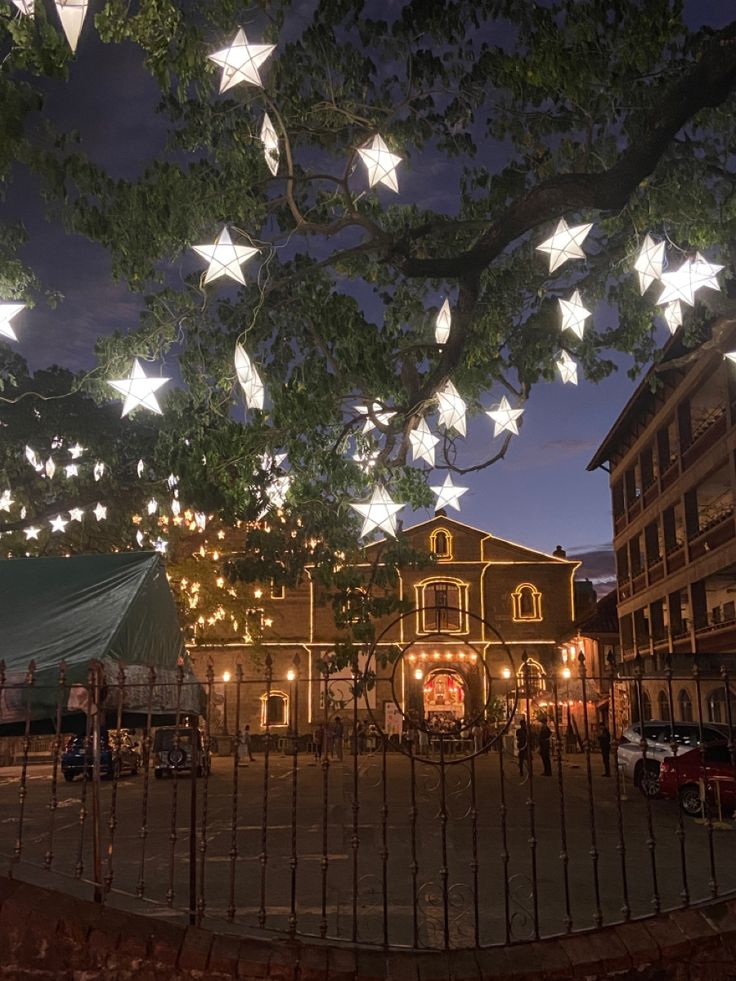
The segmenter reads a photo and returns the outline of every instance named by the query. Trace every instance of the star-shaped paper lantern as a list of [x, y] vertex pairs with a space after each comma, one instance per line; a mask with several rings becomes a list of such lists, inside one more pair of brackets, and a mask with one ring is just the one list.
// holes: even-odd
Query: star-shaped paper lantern
[[79, 475], [79, 470], [76, 464], [73, 463], [65, 466], [65, 474], [67, 479], [75, 477]]
[[134, 359], [130, 376], [126, 379], [108, 381], [113, 388], [125, 397], [122, 414], [123, 418], [139, 406], [158, 414], [163, 413], [154, 393], [170, 379], [161, 377], [147, 377], [138, 359]]
[[571, 358], [567, 352], [563, 350], [560, 355], [560, 359], [555, 363], [561, 375], [561, 379], [564, 384], [578, 385], [577, 363]]
[[286, 453], [282, 453], [272, 454], [267, 452], [260, 455], [259, 462], [261, 471], [266, 472], [270, 472], [271, 470], [280, 468], [286, 459], [287, 455]]
[[732, 351], [734, 352], [726, 352], [724, 355], [725, 358], [729, 360], [733, 363], [736, 364], [736, 351]]
[[260, 138], [264, 147], [264, 156], [268, 167], [272, 175], [276, 176], [278, 172], [280, 154], [278, 136], [267, 112], [264, 116], [260, 134]]
[[415, 462], [418, 460], [425, 460], [429, 465], [433, 467], [435, 463], [435, 447], [440, 441], [430, 430], [424, 418], [422, 418], [417, 426], [409, 435], [412, 452], [412, 457]]
[[69, 448], [69, 452], [73, 460], [79, 459], [83, 454], [86, 448], [82, 447], [78, 442]]
[[214, 243], [193, 246], [194, 250], [203, 258], [208, 261], [209, 265], [204, 277], [204, 283], [207, 284], [220, 277], [226, 276], [243, 285], [245, 280], [240, 266], [260, 250], [252, 247], [233, 244], [228, 227], [224, 226]]
[[589, 224], [577, 226], [568, 226], [565, 219], [561, 217], [553, 235], [538, 246], [537, 250], [547, 253], [549, 257], [549, 271], [553, 272], [569, 259], [586, 258], [581, 245], [593, 226]]
[[88, 0], [55, 0], [55, 4], [63, 29], [72, 52], [76, 51], [79, 38], [88, 7]]
[[438, 344], [444, 345], [447, 341], [449, 337], [451, 328], [451, 311], [449, 302], [446, 298], [437, 316], [435, 323], [435, 339]]
[[25, 455], [28, 462], [38, 473], [43, 469], [43, 464], [40, 463], [34, 450], [26, 444], [25, 449]]
[[366, 502], [350, 502], [350, 506], [363, 516], [364, 520], [360, 535], [361, 539], [378, 527], [392, 536], [396, 536], [396, 513], [402, 509], [404, 505], [395, 503], [383, 486], [377, 485], [373, 490], [370, 500]]
[[171, 511], [174, 516], [179, 516], [181, 512], [181, 506], [180, 502], [176, 496], [172, 499], [171, 506]]
[[[178, 485], [179, 479], [177, 475], [170, 473], [166, 480], [168, 486], [171, 491]], [[142, 461], [139, 462], [142, 464]]]
[[213, 62], [223, 69], [220, 85], [220, 94], [241, 82], [262, 87], [262, 81], [258, 70], [275, 49], [275, 45], [262, 45], [249, 43], [242, 27], [237, 33], [229, 46], [208, 56]]
[[460, 510], [459, 499], [463, 494], [467, 492], [468, 488], [454, 485], [450, 474], [448, 473], [445, 478], [443, 485], [439, 486], [431, 486], [430, 488], [437, 496], [435, 510], [438, 510], [447, 505], [452, 507], [459, 511]]
[[104, 474], [105, 470], [105, 465], [102, 461], [97, 461], [94, 466], [93, 473], [95, 481], [99, 481]]
[[516, 409], [512, 408], [506, 397], [502, 396], [501, 400], [496, 409], [488, 410], [486, 413], [494, 423], [494, 437], [505, 431], [518, 435], [518, 428], [517, 421], [523, 413], [524, 409]]
[[63, 533], [68, 522], [63, 519], [60, 515], [56, 515], [58, 516], [50, 521], [52, 533], [58, 532]]
[[0, 497], [0, 511], [9, 512], [12, 505], [13, 505], [14, 501], [11, 496], [10, 490], [4, 490], [3, 494]]
[[41, 530], [41, 529], [35, 526], [31, 525], [24, 529], [24, 533], [26, 537], [26, 540], [38, 540], [38, 536]]
[[691, 262], [691, 277], [695, 290], [702, 288], [709, 288], [715, 290], [720, 291], [720, 285], [717, 280], [716, 275], [724, 269], [723, 265], [712, 264], [707, 260], [698, 252], [695, 257]]
[[368, 450], [364, 451], [356, 451], [353, 455], [352, 459], [360, 468], [364, 473], [368, 473], [374, 468], [380, 454], [380, 450]]
[[200, 512], [195, 512], [194, 517], [196, 527], [201, 533], [205, 530], [207, 522], [207, 514]]
[[238, 380], [243, 391], [247, 408], [263, 410], [264, 400], [264, 385], [258, 373], [241, 344], [236, 343], [234, 361]]
[[453, 429], [462, 436], [466, 436], [466, 404], [460, 396], [452, 382], [448, 380], [442, 390], [438, 391], [436, 396], [439, 404], [439, 423], [448, 431]]
[[559, 299], [561, 314], [561, 330], [570, 329], [575, 333], [578, 338], [582, 339], [585, 328], [585, 321], [587, 317], [591, 316], [591, 312], [583, 305], [579, 291], [575, 290], [569, 300]]
[[81, 522], [84, 514], [83, 510], [79, 508], [74, 508], [69, 511], [70, 520], [73, 521]]
[[633, 268], [638, 274], [640, 290], [642, 296], [651, 284], [660, 278], [663, 272], [665, 241], [656, 243], [647, 232]]
[[367, 417], [361, 433], [365, 434], [370, 432], [377, 427], [373, 420], [384, 426], [396, 415], [395, 411], [385, 409], [380, 403], [374, 401], [370, 407], [366, 406], [356, 406], [356, 412]]
[[98, 522], [106, 519], [107, 515], [107, 507], [102, 505], [98, 502], [93, 512]]
[[147, 514], [150, 516], [154, 515], [158, 509], [158, 502], [155, 498], [151, 498], [147, 504]]
[[380, 135], [376, 134], [369, 143], [357, 150], [368, 170], [369, 187], [373, 187], [376, 183], [380, 183], [398, 193], [398, 185], [396, 173], [396, 167], [402, 158], [390, 152], [384, 140]]
[[670, 272], [663, 273], [661, 277], [663, 289], [657, 301], [660, 306], [677, 301], [686, 303], [690, 306], [694, 305], [694, 294], [698, 285], [693, 279], [693, 263], [687, 258], [678, 269]]
[[17, 337], [10, 323], [11, 320], [25, 308], [25, 304], [13, 303], [0, 303], [0, 335], [8, 338], [11, 340], [17, 340]]
[[52, 479], [56, 471], [56, 466], [54, 462], [53, 458], [50, 457], [46, 462], [44, 466], [44, 470], [46, 475], [49, 479]]
[[136, 533], [136, 541], [139, 547], [142, 547], [145, 537], [140, 528]]
[[33, 17], [35, 13], [35, 0], [11, 0], [20, 12], [22, 14], [26, 16]]
[[667, 326], [671, 334], [674, 334], [683, 321], [682, 318], [682, 308], [679, 299], [666, 304], [663, 314]]
[[153, 542], [153, 546], [156, 551], [165, 556], [168, 546], [168, 541], [161, 537], [157, 537]]

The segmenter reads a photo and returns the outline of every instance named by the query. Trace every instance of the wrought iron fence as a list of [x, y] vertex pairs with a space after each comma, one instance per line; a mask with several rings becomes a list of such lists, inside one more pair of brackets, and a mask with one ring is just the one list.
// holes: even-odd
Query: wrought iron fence
[[[122, 667], [114, 677], [92, 664], [86, 685], [75, 684], [77, 712], [69, 712], [71, 687], [62, 664], [55, 686], [41, 693], [33, 663], [22, 680], [8, 680], [0, 669], [0, 711], [12, 704], [22, 752], [0, 772], [0, 821], [14, 834], [2, 836], [7, 873], [153, 916], [175, 916], [233, 931], [262, 931], [419, 948], [470, 947], [532, 939], [625, 921], [736, 890], [736, 850], [731, 836], [736, 795], [733, 691], [727, 666], [706, 679], [699, 669], [677, 673], [668, 660], [656, 674], [610, 661], [600, 674], [589, 673], [582, 654], [569, 677], [549, 677], [543, 687], [533, 684], [524, 661], [516, 690], [483, 663], [485, 699], [476, 715], [442, 726], [396, 702], [402, 730], [389, 733], [366, 697], [370, 684], [354, 665], [353, 687], [363, 694], [341, 713], [342, 733], [332, 722], [328, 701], [323, 702], [322, 739], [298, 717], [308, 689], [325, 681], [302, 673], [297, 656], [289, 680], [294, 703], [285, 734], [277, 737], [266, 710], [258, 740], [251, 736], [244, 707], [254, 692], [275, 690], [271, 658], [258, 670], [236, 664], [230, 695], [232, 738], [225, 741], [213, 728], [216, 685], [211, 667], [202, 683], [184, 677], [160, 681], [150, 668], [147, 685], [130, 684]], [[34, 705], [54, 702], [48, 762], [32, 766], [38, 719]], [[489, 723], [490, 692], [508, 690], [502, 719]], [[667, 710], [664, 719], [647, 720], [646, 699]], [[692, 721], [680, 719], [684, 690], [691, 694]], [[168, 687], [167, 712], [157, 707], [161, 686]], [[720, 764], [711, 766], [701, 745], [715, 749]], [[717, 702], [722, 721], [710, 721]], [[199, 703], [200, 715], [184, 708]]]

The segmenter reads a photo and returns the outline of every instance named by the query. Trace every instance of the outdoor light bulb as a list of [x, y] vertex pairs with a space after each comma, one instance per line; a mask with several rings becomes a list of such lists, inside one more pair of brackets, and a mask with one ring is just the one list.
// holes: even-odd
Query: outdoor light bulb
[[421, 668], [416, 668], [414, 674], [416, 680], [421, 680], [423, 677], [423, 672]]
[[231, 676], [229, 671], [225, 671], [223, 674], [223, 680], [226, 684], [230, 680]]
[[235, 85], [242, 82], [261, 87], [262, 83], [258, 69], [275, 49], [275, 45], [267, 45], [249, 44], [244, 30], [240, 28], [229, 46], [212, 54], [208, 55], [209, 59], [223, 69], [220, 85], [220, 93], [224, 92]]
[[569, 667], [564, 667], [562, 671], [562, 674], [563, 678], [568, 679], [571, 677], [571, 671]]
[[294, 670], [292, 669], [291, 669], [287, 671], [287, 680], [291, 682], [295, 680], [296, 675]]
[[549, 271], [553, 272], [567, 260], [585, 258], [581, 245], [593, 226], [589, 224], [578, 226], [568, 226], [564, 218], [561, 218], [552, 236], [537, 247], [537, 251], [546, 252], [549, 256]]
[[508, 679], [511, 677], [511, 673], [510, 669], [507, 667], [502, 669], [502, 674], [503, 678]]

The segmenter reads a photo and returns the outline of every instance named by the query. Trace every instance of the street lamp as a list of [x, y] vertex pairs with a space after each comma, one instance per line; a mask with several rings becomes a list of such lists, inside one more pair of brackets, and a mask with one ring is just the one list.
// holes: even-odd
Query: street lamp
[[297, 703], [296, 699], [298, 696], [298, 692], [295, 696], [295, 690], [296, 671], [293, 669], [289, 669], [286, 676], [290, 685], [289, 712], [289, 725], [291, 732], [291, 752], [296, 753], [296, 746], [298, 734]]

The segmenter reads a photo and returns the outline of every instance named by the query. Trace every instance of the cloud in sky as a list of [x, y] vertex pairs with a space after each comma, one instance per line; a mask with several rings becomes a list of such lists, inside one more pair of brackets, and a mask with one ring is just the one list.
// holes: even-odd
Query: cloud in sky
[[597, 545], [582, 546], [568, 553], [568, 558], [579, 560], [582, 564], [577, 573], [576, 578], [589, 578], [597, 588], [599, 598], [613, 586], [616, 580], [615, 565], [615, 556], [611, 545], [603, 544]]

